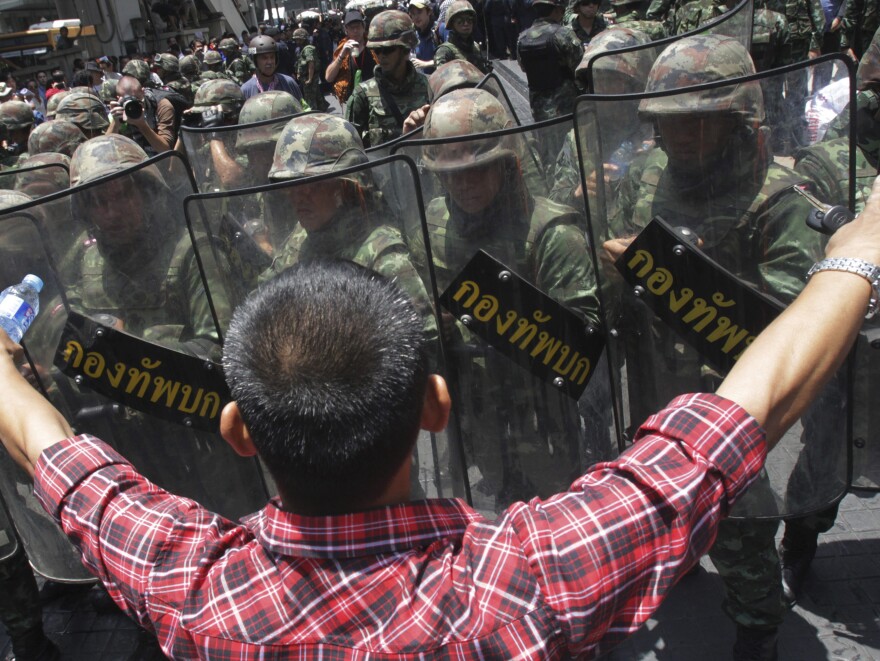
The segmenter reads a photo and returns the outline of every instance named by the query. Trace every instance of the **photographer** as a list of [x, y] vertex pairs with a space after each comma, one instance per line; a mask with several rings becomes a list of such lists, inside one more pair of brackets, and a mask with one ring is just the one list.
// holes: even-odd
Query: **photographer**
[[179, 128], [178, 112], [170, 97], [173, 92], [158, 90], [150, 90], [146, 93], [140, 82], [132, 76], [123, 76], [117, 85], [118, 101], [110, 103], [110, 124], [105, 134], [120, 133], [134, 140], [151, 156], [172, 149], [176, 141]]

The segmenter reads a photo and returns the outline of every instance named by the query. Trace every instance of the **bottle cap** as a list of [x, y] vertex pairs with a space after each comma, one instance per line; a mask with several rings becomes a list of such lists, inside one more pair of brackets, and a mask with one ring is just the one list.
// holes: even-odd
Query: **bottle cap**
[[27, 284], [34, 288], [36, 292], [40, 292], [44, 285], [43, 280], [39, 277], [33, 274], [29, 274], [24, 277], [22, 282]]

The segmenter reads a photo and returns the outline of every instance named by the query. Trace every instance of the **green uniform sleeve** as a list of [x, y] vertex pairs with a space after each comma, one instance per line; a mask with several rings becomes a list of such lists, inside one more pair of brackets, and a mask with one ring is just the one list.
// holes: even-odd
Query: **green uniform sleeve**
[[345, 113], [345, 119], [350, 123], [354, 125], [363, 139], [367, 131], [369, 123], [369, 105], [364, 84], [360, 84], [354, 91], [346, 104]]
[[414, 266], [409, 255], [402, 245], [394, 249], [384, 251], [375, 261], [373, 267], [378, 273], [393, 280], [408, 294], [416, 309], [424, 320], [423, 329], [426, 339], [430, 342], [436, 342], [438, 338], [438, 330], [433, 307], [425, 285]]

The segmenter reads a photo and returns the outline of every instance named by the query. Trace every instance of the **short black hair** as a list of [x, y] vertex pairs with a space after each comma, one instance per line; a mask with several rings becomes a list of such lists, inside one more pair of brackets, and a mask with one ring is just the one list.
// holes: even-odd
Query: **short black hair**
[[300, 503], [340, 510], [380, 495], [413, 447], [418, 431], [427, 378], [427, 354], [421, 318], [408, 297], [393, 281], [351, 262], [328, 260], [295, 265], [256, 289], [235, 311], [225, 339], [223, 362], [228, 385], [259, 453], [285, 495]]
[[553, 12], [557, 8], [553, 5], [541, 3], [532, 6], [532, 8], [537, 18], [548, 18]]

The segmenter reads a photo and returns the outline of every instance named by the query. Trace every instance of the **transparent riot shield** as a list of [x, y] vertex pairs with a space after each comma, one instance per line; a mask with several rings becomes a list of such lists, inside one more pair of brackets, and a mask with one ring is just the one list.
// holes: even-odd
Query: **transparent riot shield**
[[551, 171], [542, 161], [554, 162], [557, 154], [542, 154], [549, 144], [564, 144], [572, 130], [569, 118], [486, 134], [400, 144], [398, 151], [419, 164], [419, 184], [427, 205], [428, 251], [440, 294], [448, 378], [459, 419], [474, 506], [484, 511], [500, 511], [515, 500], [544, 497], [565, 490], [589, 465], [617, 454], [595, 281], [594, 264], [586, 237], [584, 211], [549, 200], [547, 180], [534, 174]]
[[[195, 233], [210, 237], [209, 245], [199, 249], [210, 292], [237, 304], [260, 283], [298, 262], [325, 258], [347, 259], [396, 279], [424, 315], [426, 336], [431, 340], [433, 369], [440, 371], [442, 364], [432, 282], [422, 239], [415, 240], [412, 231], [422, 235], [423, 209], [411, 162], [396, 156], [370, 163], [365, 156], [359, 165], [327, 174], [245, 190], [190, 196], [185, 205], [187, 220]], [[461, 458], [452, 424], [450, 434], [421, 434], [414, 456], [412, 497], [467, 496]], [[265, 234], [255, 235], [223, 210], [236, 206], [265, 209]], [[395, 181], [397, 193], [394, 206], [387, 202], [384, 188], [378, 182]], [[228, 316], [220, 319], [223, 329], [229, 322]], [[272, 209], [284, 209], [283, 214], [270, 214]], [[217, 265], [210, 274], [209, 264]]]
[[[606, 314], [616, 409], [625, 445], [646, 417], [683, 392], [712, 392], [747, 345], [802, 289], [807, 270], [822, 256], [825, 238], [806, 224], [814, 207], [798, 190], [819, 194], [808, 173], [793, 169], [795, 158], [773, 153], [772, 133], [803, 122], [806, 105], [794, 116], [768, 115], [762, 91], [771, 73], [654, 95], [594, 96], [579, 98], [576, 110], [576, 142], [593, 243], [600, 258], [599, 289]], [[843, 369], [808, 412], [771, 453], [760, 480], [734, 510], [734, 517], [784, 517], [820, 510], [841, 497], [847, 487], [849, 450], [848, 441], [847, 369]], [[838, 56], [797, 65], [805, 73], [816, 74], [821, 67], [839, 77], [851, 76], [852, 69]], [[607, 118], [636, 116], [633, 135], [657, 138], [631, 141], [623, 150], [619, 131], [605, 130]], [[848, 139], [835, 144], [841, 164], [837, 182], [851, 202], [852, 196]]]
[[[184, 160], [171, 151], [144, 163], [0, 214], [0, 226], [15, 236], [14, 244], [24, 261], [2, 260], [4, 281], [19, 281], [24, 272], [37, 273], [47, 283], [41, 295], [41, 311], [25, 338], [30, 375], [79, 432], [90, 432], [112, 445], [152, 481], [174, 493], [191, 498], [228, 518], [237, 518], [264, 506], [268, 493], [257, 461], [239, 457], [216, 433], [221, 407], [228, 400], [218, 361], [221, 352], [217, 315], [228, 316], [226, 299], [210, 298], [203, 284], [195, 246], [208, 239], [188, 231], [183, 214], [183, 193], [194, 191]], [[10, 501], [17, 526], [21, 518]]]
[[34, 198], [46, 196], [69, 187], [69, 171], [63, 164], [41, 164], [32, 166], [0, 171], [0, 189], [7, 190], [18, 190]]
[[271, 167], [275, 144], [284, 126], [298, 114], [247, 124], [207, 128], [181, 126], [180, 137], [195, 180], [198, 192], [212, 192], [248, 188], [268, 183], [267, 175]]
[[590, 92], [594, 94], [621, 94], [615, 73], [628, 70], [627, 61], [632, 59], [634, 53], [643, 52], [653, 61], [668, 45], [685, 37], [700, 34], [716, 34], [734, 38], [749, 50], [751, 45], [753, 14], [753, 3], [749, 0], [742, 0], [727, 12], [689, 32], [654, 41], [643, 45], [624, 48], [599, 54], [590, 62], [588, 78], [591, 82]]

